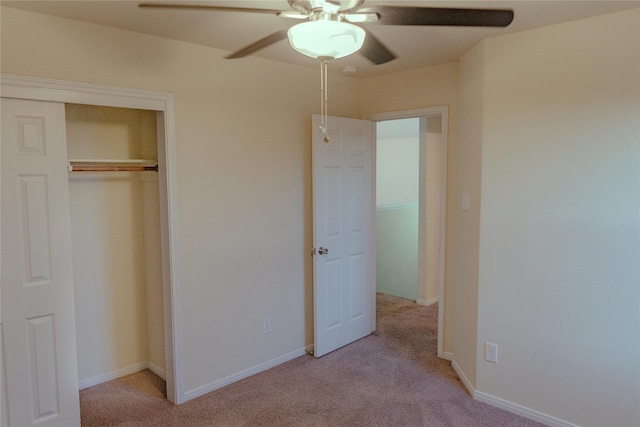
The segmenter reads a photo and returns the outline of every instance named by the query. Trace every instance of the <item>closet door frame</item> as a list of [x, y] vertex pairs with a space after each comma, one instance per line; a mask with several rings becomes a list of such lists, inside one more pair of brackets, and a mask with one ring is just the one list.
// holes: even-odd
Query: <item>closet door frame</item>
[[5, 74], [0, 74], [1, 97], [31, 100], [150, 110], [157, 112], [158, 140], [159, 183], [161, 213], [162, 259], [165, 338], [166, 383], [167, 399], [176, 404], [185, 402], [182, 377], [180, 326], [180, 298], [178, 276], [178, 259], [177, 255], [178, 239], [177, 199], [174, 110], [174, 98], [172, 93], [48, 79]]

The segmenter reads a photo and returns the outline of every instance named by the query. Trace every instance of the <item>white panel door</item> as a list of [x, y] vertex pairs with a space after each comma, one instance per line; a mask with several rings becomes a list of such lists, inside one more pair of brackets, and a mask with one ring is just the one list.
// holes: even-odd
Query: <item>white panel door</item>
[[3, 329], [8, 407], [10, 426], [80, 426], [80, 420], [71, 249], [71, 241], [64, 104], [8, 99], [3, 98], [1, 122], [1, 206], [1, 317]]
[[368, 121], [331, 117], [328, 121], [329, 143], [324, 143], [322, 134], [317, 130], [320, 124], [320, 116], [313, 115], [313, 192], [314, 214], [314, 246], [316, 251], [314, 258], [314, 355], [318, 357], [368, 335], [372, 332], [373, 303], [372, 298], [375, 289], [373, 233], [373, 196], [372, 192], [373, 146], [373, 123]]

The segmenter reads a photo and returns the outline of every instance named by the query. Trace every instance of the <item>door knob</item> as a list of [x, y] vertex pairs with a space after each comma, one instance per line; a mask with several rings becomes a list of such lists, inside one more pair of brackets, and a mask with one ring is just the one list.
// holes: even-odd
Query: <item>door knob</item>
[[319, 254], [321, 255], [325, 255], [329, 253], [329, 250], [326, 248], [320, 247], [318, 251]]

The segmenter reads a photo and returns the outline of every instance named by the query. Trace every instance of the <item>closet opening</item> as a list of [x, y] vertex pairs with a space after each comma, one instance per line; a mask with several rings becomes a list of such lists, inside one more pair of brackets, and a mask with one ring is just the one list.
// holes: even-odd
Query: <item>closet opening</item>
[[[11, 340], [12, 358], [3, 357], [3, 368], [0, 372], [5, 396], [18, 396], [20, 410], [12, 411], [20, 425], [33, 418], [31, 411], [36, 399], [57, 403], [67, 425], [79, 425], [79, 387], [107, 381], [137, 369], [152, 368], [165, 376], [163, 396], [176, 405], [184, 402], [180, 326], [180, 287], [179, 278], [176, 150], [173, 95], [167, 92], [1, 74], [3, 120], [13, 120], [17, 126], [3, 126], [3, 185], [8, 182], [4, 175], [21, 173], [30, 178], [14, 191], [15, 186], [3, 187], [3, 206], [13, 206], [12, 215], [26, 215], [21, 234], [15, 227], [2, 227], [3, 244], [19, 245], [25, 235], [34, 248], [28, 252], [3, 250], [3, 295], [7, 289], [23, 291], [20, 265], [28, 258], [38, 269], [38, 274], [55, 271], [61, 286], [29, 287], [28, 295], [37, 295], [21, 305], [3, 305], [3, 341], [7, 342], [9, 321], [19, 323], [32, 318], [40, 320], [32, 324], [39, 332], [31, 335], [13, 334]], [[123, 269], [144, 278], [144, 294], [138, 287], [135, 299], [144, 300], [133, 322], [122, 312], [129, 301], [117, 293], [94, 292], [93, 300], [80, 301], [81, 311], [100, 301], [111, 302], [111, 307], [89, 317], [77, 314], [74, 292], [85, 291], [107, 271], [113, 281], [122, 281]], [[144, 250], [131, 257], [139, 262], [130, 267], [106, 268], [104, 258], [81, 260], [83, 247], [72, 238], [93, 247], [94, 252], [106, 258], [109, 252], [94, 242], [106, 235], [118, 244]], [[111, 205], [126, 200], [135, 232], [131, 243], [120, 243], [124, 231], [108, 218], [92, 229], [86, 222], [110, 217], [95, 206], [100, 196]], [[91, 169], [96, 166], [95, 158], [78, 159], [92, 154], [90, 148], [101, 154], [100, 163], [109, 159], [129, 168], [134, 164], [152, 171], [67, 172], [79, 165], [75, 160], [89, 161]], [[88, 197], [69, 195], [69, 186], [124, 184], [123, 175], [137, 176], [136, 183], [123, 193], [107, 191], [86, 193]], [[5, 380], [7, 371], [19, 377], [12, 384], [30, 384], [43, 392], [31, 393], [29, 404], [24, 387], [16, 394]], [[162, 301], [161, 308], [147, 303], [147, 284], [158, 274], [161, 292], [152, 295]], [[135, 360], [120, 352], [125, 346], [120, 340], [126, 333], [138, 338], [134, 353], [142, 356]], [[31, 153], [20, 162], [14, 160], [17, 152], [10, 144], [21, 139], [25, 141], [24, 148]], [[5, 268], [14, 275], [17, 286], [5, 288]], [[110, 329], [102, 319], [109, 316], [119, 326], [124, 323], [126, 330]], [[126, 137], [123, 146], [114, 139], [102, 139], [103, 132]], [[70, 202], [78, 209], [93, 209], [92, 214], [71, 215]], [[38, 365], [28, 363], [29, 351], [38, 353]], [[5, 254], [23, 254], [17, 262], [7, 262]], [[18, 197], [19, 193], [34, 199], [34, 203], [24, 204]], [[98, 356], [98, 363], [84, 360], [91, 351]], [[157, 216], [147, 220], [143, 212], [155, 209]], [[73, 275], [91, 278], [73, 285]], [[154, 238], [159, 242], [153, 253], [147, 250]], [[107, 338], [98, 349], [94, 346], [101, 334]], [[134, 140], [142, 141], [145, 134], [149, 136], [148, 144], [133, 144]], [[44, 296], [32, 289], [57, 290]], [[21, 221], [3, 213], [2, 220]], [[132, 159], [149, 156], [142, 165]], [[101, 148], [91, 147], [92, 141], [103, 143]], [[143, 189], [154, 185], [156, 192], [150, 193]], [[107, 176], [107, 182], [99, 182], [98, 175]], [[76, 334], [77, 324], [86, 331]], [[12, 324], [11, 331], [19, 331], [20, 327]], [[159, 234], [154, 230], [153, 221], [158, 224]], [[82, 334], [90, 339], [75, 339]], [[50, 388], [54, 380], [59, 387]], [[158, 203], [149, 203], [155, 196]], [[72, 215], [75, 231], [71, 230]], [[124, 119], [130, 113], [136, 117]], [[67, 125], [70, 136], [67, 142]]]
[[65, 103], [71, 222], [71, 231], [79, 384], [82, 389], [143, 370], [149, 369], [164, 380], [166, 376], [163, 273], [162, 226], [162, 206], [158, 167], [158, 112], [148, 110]]

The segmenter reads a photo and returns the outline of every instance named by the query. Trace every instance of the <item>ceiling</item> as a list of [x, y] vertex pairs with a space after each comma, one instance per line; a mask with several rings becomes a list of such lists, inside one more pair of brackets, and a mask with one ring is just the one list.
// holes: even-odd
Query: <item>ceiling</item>
[[[364, 6], [381, 5], [394, 5], [477, 8], [511, 8], [515, 14], [514, 22], [507, 28], [433, 27], [411, 27], [364, 24], [364, 26], [397, 55], [397, 59], [382, 65], [373, 65], [357, 54], [330, 62], [330, 71], [339, 72], [346, 66], [357, 66], [357, 75], [364, 77], [386, 74], [456, 61], [463, 54], [484, 38], [615, 12], [640, 6], [640, 0], [626, 1], [606, 1], [582, 0], [558, 1], [528, 0], [505, 1], [435, 1], [367, 0]], [[221, 57], [281, 29], [285, 29], [299, 21], [267, 14], [241, 13], [197, 10], [142, 9], [137, 7], [138, 2], [112, 0], [104, 1], [86, 0], [64, 1], [11, 1], [1, 0], [0, 5], [94, 23], [222, 49]], [[318, 62], [294, 51], [285, 39], [254, 54], [257, 57], [314, 68], [319, 67]], [[173, 3], [206, 4], [222, 6], [291, 10], [286, 0], [222, 1], [193, 1], [173, 0]], [[229, 61], [242, 61], [247, 59], [240, 58]]]

